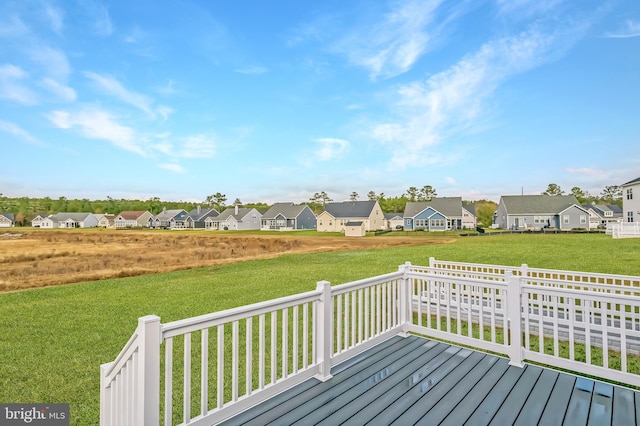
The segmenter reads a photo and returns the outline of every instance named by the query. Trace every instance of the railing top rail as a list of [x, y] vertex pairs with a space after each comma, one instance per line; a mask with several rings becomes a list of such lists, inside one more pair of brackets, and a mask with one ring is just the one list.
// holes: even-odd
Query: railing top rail
[[332, 295], [336, 295], [346, 293], [358, 289], [367, 287], [388, 281], [401, 278], [403, 276], [403, 272], [398, 271], [364, 279], [343, 284], [332, 286]]
[[522, 279], [525, 284], [534, 285], [549, 285], [558, 284], [566, 286], [585, 288], [596, 290], [605, 290], [606, 292], [615, 291], [630, 293], [636, 293], [640, 294], [640, 286], [635, 286], [616, 284], [613, 283], [609, 284], [598, 282], [579, 281], [565, 280], [561, 280], [550, 278], [526, 277]]
[[579, 299], [606, 302], [610, 303], [615, 302], [619, 302], [620, 304], [635, 305], [640, 306], [640, 297], [635, 297], [628, 295], [612, 293], [607, 293], [578, 290], [564, 288], [541, 286], [537, 286], [529, 284], [523, 284], [522, 289], [523, 293], [531, 293], [539, 295], [553, 295], [569, 297], [574, 296], [573, 299]]
[[506, 280], [501, 281], [484, 279], [473, 277], [468, 277], [453, 275], [444, 275], [431, 271], [424, 272], [420, 271], [411, 271], [407, 274], [409, 278], [421, 278], [419, 279], [429, 278], [441, 282], [448, 282], [473, 285], [481, 286], [491, 288], [505, 288], [508, 284]]
[[171, 322], [162, 325], [162, 339], [208, 328], [222, 324], [290, 307], [297, 305], [314, 301], [319, 299], [321, 292], [317, 290], [313, 290], [308, 292], [243, 306]]

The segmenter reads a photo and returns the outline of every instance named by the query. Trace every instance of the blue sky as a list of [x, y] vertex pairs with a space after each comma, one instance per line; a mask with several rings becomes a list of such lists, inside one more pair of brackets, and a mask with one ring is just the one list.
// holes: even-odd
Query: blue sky
[[315, 192], [325, 191], [336, 201], [347, 199], [354, 190], [363, 200], [370, 191], [396, 197], [412, 186], [432, 185], [439, 195], [499, 201], [500, 195], [539, 194], [554, 182], [568, 193], [575, 185], [596, 196], [605, 186], [620, 185], [640, 175], [640, 0], [358, 1], [190, 1], [6, 0], [0, 3], [0, 193], [10, 197], [120, 198], [201, 201], [216, 191], [243, 202], [307, 201]]

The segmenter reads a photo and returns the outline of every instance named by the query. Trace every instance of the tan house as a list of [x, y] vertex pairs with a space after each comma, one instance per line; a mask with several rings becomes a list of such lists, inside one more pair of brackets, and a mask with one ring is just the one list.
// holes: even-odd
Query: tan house
[[104, 214], [99, 218], [97, 226], [101, 228], [112, 228], [115, 226], [115, 222], [116, 216], [112, 214]]
[[138, 228], [145, 227], [145, 228], [149, 226], [149, 220], [154, 216], [148, 211], [124, 211], [117, 215], [115, 220], [115, 224], [116, 228]]
[[353, 221], [345, 223], [345, 236], [350, 237], [362, 237], [366, 235], [366, 232], [363, 221]]
[[384, 229], [386, 225], [385, 217], [377, 200], [371, 201], [350, 201], [331, 203], [326, 204], [324, 211], [317, 216], [317, 230], [320, 232], [346, 232], [347, 223], [352, 222], [362, 222], [365, 231], [370, 231]]

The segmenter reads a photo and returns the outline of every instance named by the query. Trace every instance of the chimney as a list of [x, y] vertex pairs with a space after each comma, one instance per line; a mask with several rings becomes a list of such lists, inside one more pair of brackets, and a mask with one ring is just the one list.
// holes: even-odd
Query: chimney
[[238, 206], [236, 203], [235, 208], [235, 215], [238, 215]]
[[197, 215], [200, 215], [201, 213], [201, 207], [199, 204], [197, 207]]

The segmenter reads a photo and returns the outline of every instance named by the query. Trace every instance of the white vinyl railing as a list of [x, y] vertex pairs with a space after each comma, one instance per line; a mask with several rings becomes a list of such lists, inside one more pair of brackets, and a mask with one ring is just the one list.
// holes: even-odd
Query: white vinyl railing
[[614, 238], [640, 238], [640, 222], [620, 222], [616, 223], [611, 223], [607, 224], [606, 234], [610, 235]]
[[640, 387], [640, 277], [516, 267], [438, 261], [432, 258], [428, 267], [405, 264], [396, 272], [332, 287], [327, 281], [320, 281], [314, 291], [164, 324], [156, 316], [140, 317], [138, 328], [115, 361], [101, 366], [101, 425], [210, 425], [230, 417], [296, 384], [313, 377], [323, 380], [331, 378], [331, 367], [393, 336], [412, 332], [506, 355], [512, 365], [521, 366], [528, 360]]

